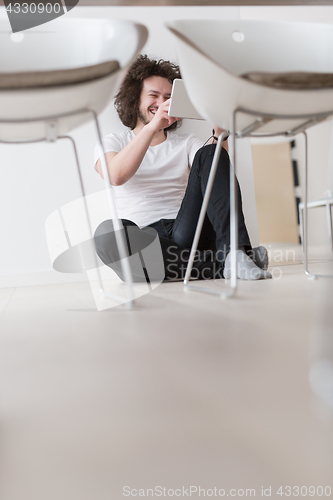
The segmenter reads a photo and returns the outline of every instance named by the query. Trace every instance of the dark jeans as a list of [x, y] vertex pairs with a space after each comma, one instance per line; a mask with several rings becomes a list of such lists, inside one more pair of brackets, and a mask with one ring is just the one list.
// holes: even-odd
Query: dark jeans
[[[156, 237], [157, 232], [162, 252], [164, 267], [164, 279], [184, 279], [186, 268], [207, 183], [216, 145], [207, 145], [198, 150], [194, 159], [184, 197], [176, 219], [162, 219], [140, 230], [132, 221], [123, 220], [125, 235], [128, 247], [129, 255], [133, 255], [136, 250], [141, 255], [140, 250], [148, 247]], [[225, 258], [230, 249], [230, 163], [229, 156], [226, 150], [222, 148], [217, 170], [195, 259], [191, 276], [192, 278], [203, 279], [222, 278]], [[106, 220], [98, 226], [94, 238], [97, 253], [103, 262], [115, 270], [119, 276], [123, 279], [112, 221]], [[237, 181], [238, 233], [238, 244], [248, 250], [252, 249], [243, 214], [240, 189]], [[154, 280], [154, 272], [148, 276], [141, 258], [140, 268], [131, 265], [135, 281]]]

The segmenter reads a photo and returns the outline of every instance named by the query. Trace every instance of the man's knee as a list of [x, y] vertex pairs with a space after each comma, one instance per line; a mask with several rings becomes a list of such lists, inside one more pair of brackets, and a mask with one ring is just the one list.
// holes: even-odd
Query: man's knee
[[110, 255], [108, 255], [113, 246], [115, 239], [114, 230], [114, 226], [112, 220], [105, 220], [98, 226], [94, 234], [94, 241], [97, 254], [101, 259], [104, 263], [108, 263], [110, 260]]
[[[197, 152], [198, 158], [197, 157], [199, 169], [207, 170], [206, 169], [210, 170], [213, 161], [216, 148], [216, 144], [211, 144], [204, 146]], [[218, 165], [218, 170], [224, 170], [228, 173], [229, 172], [230, 160], [228, 152], [222, 147], [220, 154]]]
[[[105, 242], [109, 242], [115, 240], [115, 230], [113, 220], [109, 219], [102, 222], [96, 229], [94, 234], [95, 244], [101, 245]], [[126, 219], [122, 219], [122, 224], [125, 229], [130, 226], [134, 226], [137, 227], [135, 223], [131, 221]]]
[[99, 251], [103, 249], [106, 245], [108, 246], [114, 237], [114, 226], [112, 220], [105, 220], [98, 226], [94, 234], [94, 240], [97, 253], [99, 254]]
[[[98, 255], [104, 263], [108, 263], [113, 262], [119, 260], [119, 255], [114, 225], [113, 221], [109, 219], [102, 222], [96, 229], [94, 235], [94, 239], [96, 251]], [[122, 223], [126, 231], [127, 227], [132, 226], [137, 227], [135, 223], [126, 219], [122, 219]]]
[[98, 237], [108, 233], [113, 232], [114, 228], [112, 220], [104, 220], [96, 229], [94, 235], [94, 237]]

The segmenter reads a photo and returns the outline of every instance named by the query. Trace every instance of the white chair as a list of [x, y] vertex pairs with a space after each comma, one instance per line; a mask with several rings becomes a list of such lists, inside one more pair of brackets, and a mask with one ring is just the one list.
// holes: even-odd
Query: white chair
[[[229, 129], [231, 133], [230, 148], [231, 164], [230, 191], [231, 259], [232, 265], [231, 288], [227, 293], [217, 292], [222, 297], [234, 295], [237, 286], [236, 273], [237, 224], [234, 174], [236, 170], [236, 138], [280, 135], [293, 136], [302, 132], [305, 138], [306, 159], [305, 163], [304, 234], [305, 272], [309, 278], [317, 277], [308, 272], [307, 255], [307, 138], [305, 130], [310, 126], [333, 116], [333, 58], [331, 48], [333, 44], [333, 25], [303, 23], [232, 20], [177, 20], [165, 24], [175, 36], [180, 67], [189, 97], [202, 117], [222, 128]], [[222, 134], [218, 142], [200, 217], [184, 284], [187, 288], [200, 289], [188, 283], [196, 247], [198, 241], [223, 140]], [[200, 290], [214, 292], [201, 286]]]
[[[8, 20], [0, 19], [0, 143], [12, 144], [45, 141], [53, 142], [59, 139], [69, 139], [73, 144], [83, 201], [86, 198], [75, 144], [73, 138], [67, 135], [70, 130], [92, 119], [96, 126], [97, 136], [101, 142], [101, 134], [97, 116], [106, 106], [114, 95], [129, 65], [145, 44], [148, 32], [144, 26], [130, 22], [101, 19], [61, 18], [38, 27], [37, 32], [21, 33], [12, 34]], [[126, 258], [127, 253], [121, 230], [122, 226], [117, 216], [106, 164], [104, 156], [102, 156], [103, 171], [111, 215], [114, 222], [121, 259], [128, 288], [129, 304], [132, 300], [131, 275], [130, 268]], [[99, 285], [102, 293], [106, 294], [98, 273]], [[84, 270], [84, 261], [80, 266]]]

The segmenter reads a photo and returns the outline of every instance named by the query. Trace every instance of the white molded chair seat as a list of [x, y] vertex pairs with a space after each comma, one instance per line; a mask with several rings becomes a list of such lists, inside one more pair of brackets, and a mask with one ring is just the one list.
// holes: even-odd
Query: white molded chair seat
[[[57, 120], [57, 134], [64, 134], [92, 118], [89, 114], [82, 113], [82, 110], [92, 110], [100, 114], [113, 96], [125, 70], [143, 46], [147, 38], [147, 30], [144, 26], [128, 22], [103, 19], [61, 18], [52, 22], [52, 31], [49, 23], [38, 27], [38, 32], [22, 33], [23, 39], [17, 42], [12, 34], [8, 20], [0, 18], [0, 139], [5, 141], [46, 138], [45, 118], [62, 115]], [[17, 123], [18, 120], [30, 121], [30, 123]]]
[[[305, 133], [305, 146], [307, 152], [307, 139], [305, 130], [310, 126], [333, 116], [333, 24], [233, 20], [176, 20], [165, 24], [175, 37], [180, 68], [189, 97], [201, 116], [217, 126], [231, 131], [230, 149], [231, 163], [231, 173], [235, 172], [236, 164], [235, 141], [236, 137], [283, 135], [292, 136], [300, 132]], [[231, 259], [232, 263], [231, 296], [236, 289], [236, 270], [237, 226], [234, 187], [234, 175], [230, 175], [231, 217]], [[307, 270], [307, 157], [306, 153], [305, 170], [305, 229], [304, 233], [305, 271], [308, 276], [314, 278]], [[191, 254], [195, 255], [195, 248], [210, 193], [208, 186]], [[211, 186], [213, 181], [222, 144], [222, 136], [220, 136], [211, 171]], [[187, 276], [189, 276], [192, 261], [190, 256]]]
[[5, 73], [0, 73], [0, 89], [4, 90], [23, 89], [32, 89], [37, 88], [52, 87], [60, 85], [67, 85], [86, 82], [109, 75], [121, 68], [117, 61], [109, 61], [109, 62], [76, 68], [60, 70], [36, 71], [23, 72]]
[[[310, 114], [328, 114], [333, 112], [333, 28], [332, 24], [234, 20], [179, 20], [167, 23], [167, 27], [176, 35], [179, 60], [184, 81], [191, 100], [202, 116], [222, 128], [231, 129], [231, 119], [234, 109], [244, 108], [256, 114], [267, 115], [292, 115], [293, 118], [265, 123], [260, 129], [261, 133], [285, 133], [303, 122], [295, 116], [306, 116]], [[239, 114], [236, 127], [239, 132], [252, 123], [251, 116]], [[325, 86], [319, 79], [326, 79]]]

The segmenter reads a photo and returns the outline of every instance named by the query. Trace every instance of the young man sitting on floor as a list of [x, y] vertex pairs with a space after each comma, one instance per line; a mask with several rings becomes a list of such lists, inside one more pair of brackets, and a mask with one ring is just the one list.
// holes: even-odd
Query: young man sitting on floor
[[[178, 119], [168, 116], [173, 79], [180, 78], [179, 67], [165, 60], [152, 60], [141, 54], [130, 68], [115, 99], [115, 105], [121, 121], [128, 129], [120, 134], [109, 133], [103, 140], [109, 177], [114, 191], [118, 213], [123, 222], [128, 244], [130, 231], [132, 239], [136, 233], [139, 242], [136, 247], [144, 248], [149, 245], [156, 231], [160, 241], [164, 265], [164, 279], [183, 279], [191, 248], [216, 145], [216, 141], [205, 146], [192, 134], [178, 134], [175, 129], [182, 123]], [[221, 154], [192, 272], [192, 278], [207, 279], [230, 277], [230, 235], [229, 188], [230, 162], [227, 150], [223, 147]], [[262, 247], [252, 249], [243, 214], [240, 189], [237, 182], [238, 217], [237, 278], [246, 280], [271, 279], [271, 274], [267, 272], [268, 258], [266, 249]], [[95, 231], [96, 251], [103, 262], [115, 270], [122, 279], [122, 274], [112, 221], [107, 219]], [[95, 150], [95, 169], [103, 177], [100, 158], [102, 151], [99, 143]], [[135, 281], [142, 280], [142, 273], [132, 269]], [[216, 136], [224, 131], [214, 126]], [[130, 255], [134, 245], [128, 245]]]

